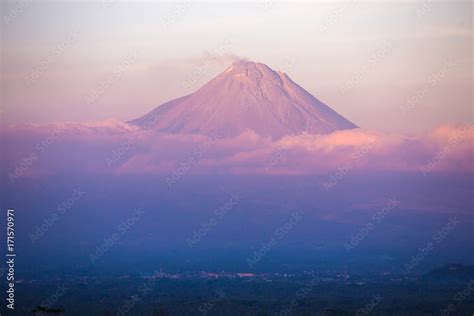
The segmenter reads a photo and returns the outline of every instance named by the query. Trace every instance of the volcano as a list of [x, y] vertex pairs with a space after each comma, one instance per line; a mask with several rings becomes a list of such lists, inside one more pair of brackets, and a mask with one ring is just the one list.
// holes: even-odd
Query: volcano
[[275, 139], [290, 135], [297, 135], [305, 132], [310, 133], [325, 134], [340, 130], [357, 128], [358, 127], [346, 119], [298, 85], [283, 72], [273, 70], [264, 64], [247, 61], [237, 61], [220, 74], [193, 93], [164, 103], [143, 116], [127, 123], [150, 129], [170, 133], [210, 135], [214, 133], [222, 137], [233, 137], [250, 129], [259, 135], [271, 137]]

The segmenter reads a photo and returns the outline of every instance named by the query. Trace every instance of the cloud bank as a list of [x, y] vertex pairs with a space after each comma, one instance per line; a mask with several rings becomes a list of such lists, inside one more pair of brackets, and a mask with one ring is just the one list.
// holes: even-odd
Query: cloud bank
[[234, 138], [224, 138], [217, 134], [197, 135], [166, 134], [150, 130], [142, 130], [114, 119], [100, 122], [70, 123], [43, 125], [19, 125], [2, 128], [2, 165], [4, 174], [11, 183], [23, 177], [77, 173], [84, 174], [105, 174], [166, 175], [168, 184], [173, 184], [186, 174], [257, 174], [280, 175], [328, 175], [327, 189], [347, 173], [386, 171], [424, 173], [472, 173], [474, 169], [473, 157], [474, 141], [474, 125], [445, 125], [425, 133], [415, 134], [398, 134], [362, 129], [339, 131], [326, 135], [303, 134], [294, 136], [288, 136], [278, 140], [260, 136], [249, 130]]

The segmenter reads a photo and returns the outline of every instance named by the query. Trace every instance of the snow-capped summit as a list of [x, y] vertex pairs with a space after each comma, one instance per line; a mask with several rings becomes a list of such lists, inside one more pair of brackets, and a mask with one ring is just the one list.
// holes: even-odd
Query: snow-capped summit
[[264, 64], [241, 60], [235, 62], [222, 73], [207, 83], [194, 93], [162, 104], [147, 114], [128, 123], [144, 127], [172, 133], [182, 133], [205, 134], [216, 133], [223, 137], [231, 137], [250, 129], [260, 135], [278, 138], [288, 135], [306, 132], [311, 133], [329, 133], [336, 130], [356, 128], [356, 126], [310, 94], [290, 79], [285, 73], [273, 70]]

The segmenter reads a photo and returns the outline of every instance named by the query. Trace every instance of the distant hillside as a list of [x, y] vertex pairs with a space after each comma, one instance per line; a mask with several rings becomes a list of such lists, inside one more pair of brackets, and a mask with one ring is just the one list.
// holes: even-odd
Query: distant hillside
[[433, 270], [423, 276], [423, 280], [429, 281], [446, 282], [469, 282], [470, 280], [474, 280], [474, 266], [470, 265], [453, 264], [449, 264]]

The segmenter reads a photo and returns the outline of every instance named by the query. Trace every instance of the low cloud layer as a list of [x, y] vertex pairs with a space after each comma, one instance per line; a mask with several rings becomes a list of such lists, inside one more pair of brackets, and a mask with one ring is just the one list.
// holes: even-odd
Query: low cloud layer
[[342, 177], [349, 173], [385, 171], [410, 172], [423, 174], [436, 173], [473, 173], [474, 129], [472, 125], [457, 126], [447, 125], [422, 134], [397, 134], [361, 129], [339, 131], [326, 135], [303, 134], [275, 140], [257, 135], [251, 130], [233, 138], [222, 138], [218, 133], [206, 136], [166, 134], [137, 128], [114, 120], [101, 122], [52, 124], [48, 125], [22, 125], [6, 127], [2, 130], [2, 164], [4, 174], [11, 183], [23, 177], [77, 173], [82, 174], [154, 174], [166, 176], [169, 184], [174, 183], [187, 174], [274, 174], [297, 175], [316, 174], [329, 176], [325, 187], [329, 188]]

